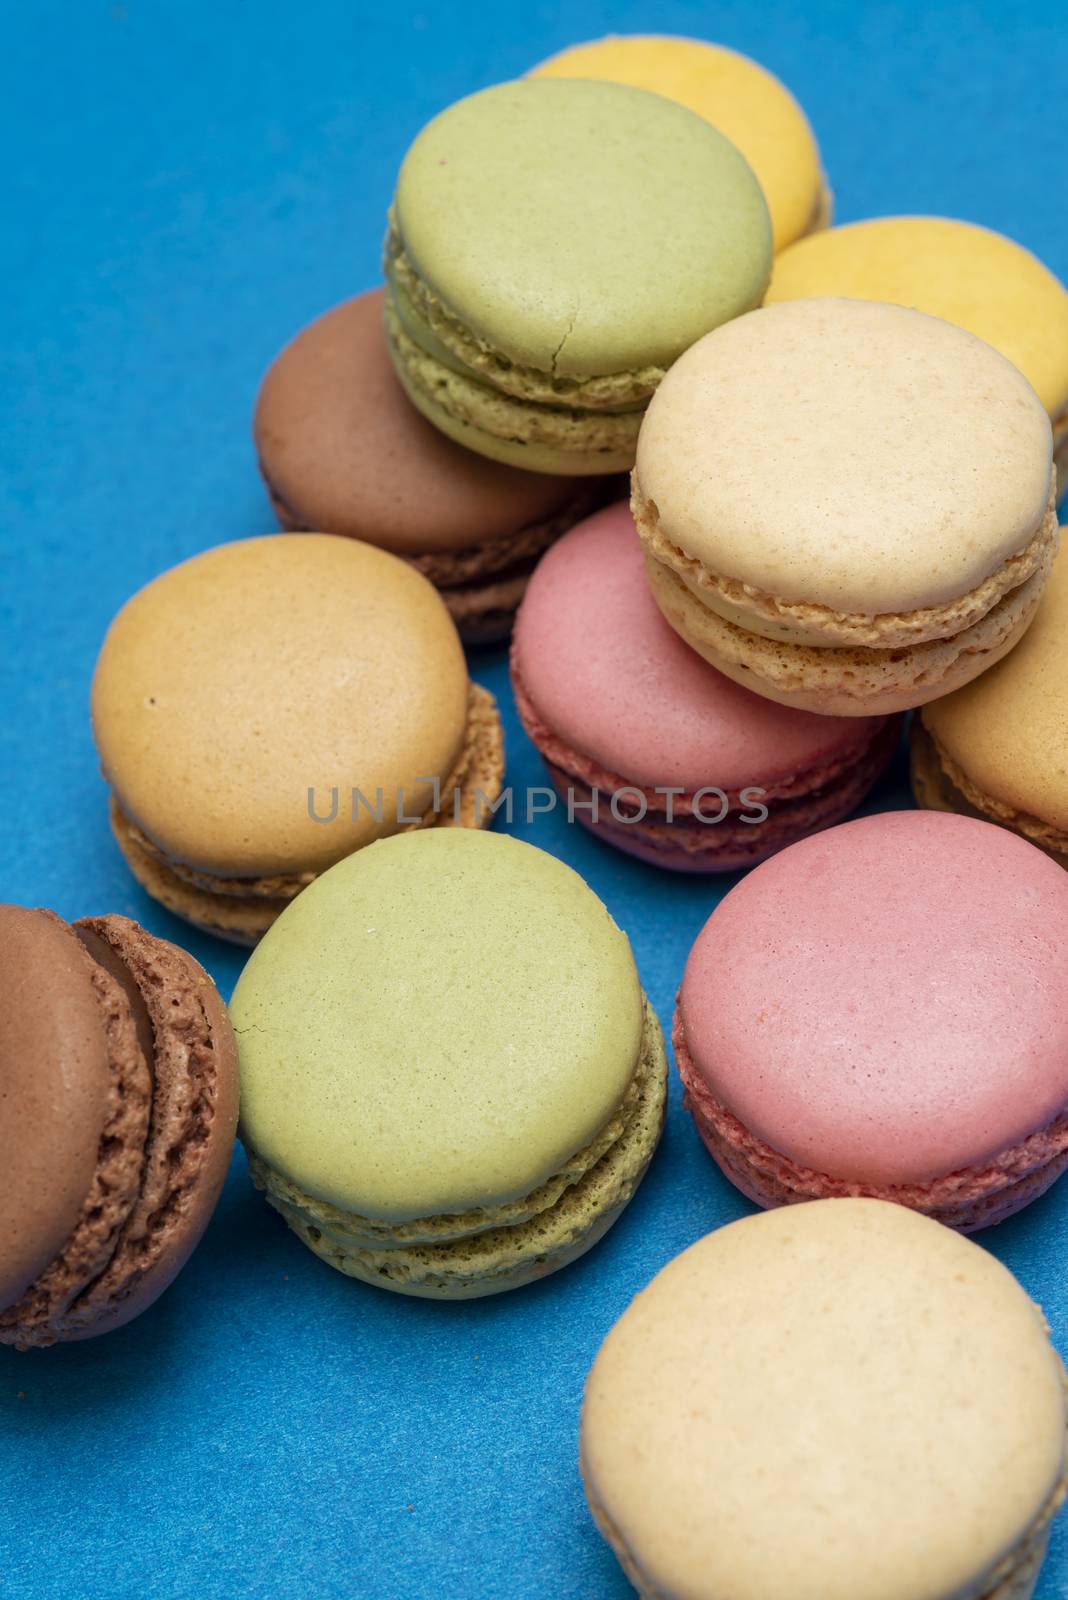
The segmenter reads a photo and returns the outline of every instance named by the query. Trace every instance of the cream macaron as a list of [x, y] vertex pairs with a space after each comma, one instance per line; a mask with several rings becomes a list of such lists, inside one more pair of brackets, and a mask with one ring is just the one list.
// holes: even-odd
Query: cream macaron
[[587, 1381], [581, 1428], [581, 1465], [592, 1513], [640, 1595], [660, 1600], [1029, 1600], [1056, 1513], [1065, 1496], [1065, 1374], [1038, 1307], [1000, 1261], [939, 1224], [885, 1201], [834, 1198], [747, 1218], [711, 1234], [678, 1256], [638, 1295], [606, 1338]]
[[651, 91], [679, 103], [709, 121], [743, 153], [762, 186], [771, 216], [775, 250], [782, 250], [800, 238], [829, 224], [832, 203], [813, 130], [798, 101], [782, 81], [752, 58], [724, 46], [696, 39], [665, 35], [614, 35], [567, 48], [534, 68], [530, 76], [599, 79]]
[[895, 216], [858, 221], [800, 241], [777, 258], [765, 303], [830, 294], [904, 304], [959, 325], [992, 345], [1024, 372], [1051, 417], [1061, 494], [1068, 485], [1068, 289], [1034, 254], [1004, 235], [972, 223], [934, 216]]
[[748, 314], [700, 340], [675, 364], [653, 398], [640, 432], [631, 500], [656, 600], [673, 628], [721, 672], [772, 700], [835, 716], [866, 716], [916, 707], [973, 679], [1011, 650], [1032, 620], [1057, 544], [1050, 419], [1028, 381], [993, 347], [949, 323], [899, 306], [831, 297], [783, 303]]
[[917, 801], [922, 807], [982, 817], [1017, 831], [1068, 868], [1068, 552], [1057, 559], [1032, 626], [1018, 648], [987, 675], [925, 708], [912, 727], [912, 784]]
[[490, 692], [470, 682], [456, 627], [431, 583], [401, 559], [357, 540], [317, 534], [281, 534], [218, 546], [162, 574], [128, 601], [111, 625], [100, 653], [92, 688], [92, 726], [111, 797], [112, 827], [131, 870], [148, 893], [188, 921], [239, 943], [254, 943], [292, 899], [324, 869], [373, 841], [407, 829], [446, 825], [480, 826], [488, 822], [503, 776], [503, 737]]

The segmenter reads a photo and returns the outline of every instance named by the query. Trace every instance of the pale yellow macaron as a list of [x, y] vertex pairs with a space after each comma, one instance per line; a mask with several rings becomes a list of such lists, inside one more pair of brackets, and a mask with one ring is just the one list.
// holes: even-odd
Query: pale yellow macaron
[[1018, 648], [988, 674], [957, 692], [927, 706], [912, 728], [912, 783], [918, 803], [927, 808], [976, 815], [1012, 828], [1068, 868], [1068, 551], [1058, 557], [1034, 621]]
[[721, 672], [773, 701], [833, 716], [869, 716], [919, 706], [971, 680], [1006, 654], [1030, 624], [1057, 546], [1050, 420], [1028, 380], [991, 346], [952, 324], [896, 305], [826, 297], [782, 303], [740, 317], [697, 342], [674, 364], [654, 396], [640, 429], [632, 502], [654, 596], [674, 629]]
[[777, 257], [766, 303], [827, 295], [895, 302], [941, 317], [979, 336], [1013, 362], [1027, 377], [1051, 417], [1062, 493], [1068, 481], [1068, 288], [1028, 250], [997, 232], [966, 222], [931, 216], [897, 216], [850, 223], [797, 243]]
[[604, 1342], [588, 1379], [581, 1426], [581, 1465], [593, 1515], [640, 1595], [669, 1600], [1028, 1600], [1044, 1556], [1052, 1519], [1064, 1498], [1066, 1413], [1063, 1369], [1038, 1308], [999, 1260], [950, 1230], [890, 1201], [831, 1198], [749, 1217], [707, 1236], [671, 1262], [632, 1303]]
[[780, 250], [830, 221], [831, 201], [814, 135], [801, 106], [782, 82], [757, 62], [729, 48], [693, 39], [661, 35], [612, 36], [568, 48], [533, 69], [531, 76], [603, 79], [656, 92], [701, 115], [736, 145], [746, 158], [764, 190], [772, 220], [775, 250]]

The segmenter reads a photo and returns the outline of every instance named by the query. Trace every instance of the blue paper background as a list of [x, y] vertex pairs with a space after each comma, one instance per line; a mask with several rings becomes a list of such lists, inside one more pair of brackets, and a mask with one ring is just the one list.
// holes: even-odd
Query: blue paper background
[[[1068, 214], [1063, 203], [1068, 26], [1056, 5], [713, 0], [708, 3], [435, 4], [413, 9], [303, 0], [36, 3], [3, 5], [5, 207], [0, 215], [2, 754], [0, 897], [77, 914], [117, 909], [192, 947], [229, 993], [241, 955], [178, 924], [134, 887], [110, 838], [85, 709], [93, 661], [110, 616], [137, 586], [199, 548], [272, 528], [249, 440], [249, 417], [259, 377], [278, 347], [312, 315], [377, 278], [384, 215], [398, 158], [426, 118], [464, 92], [513, 75], [575, 39], [655, 27], [714, 38], [754, 54], [786, 79], [812, 115], [836, 192], [839, 219], [914, 209], [967, 216], [1019, 237], [1068, 279]], [[674, 1094], [662, 1153], [627, 1216], [587, 1259], [536, 1288], [488, 1302], [450, 1306], [410, 1301], [345, 1281], [306, 1253], [251, 1189], [240, 1154], [207, 1241], [174, 1290], [136, 1325], [102, 1341], [27, 1356], [0, 1349], [0, 1597], [306, 1597], [310, 1600], [458, 1596], [489, 1600], [610, 1600], [630, 1592], [586, 1516], [574, 1459], [582, 1380], [603, 1335], [637, 1289], [685, 1244], [749, 1209], [706, 1158]], [[630, 934], [647, 989], [665, 1021], [688, 947], [726, 883], [676, 880], [621, 858], [552, 817], [521, 831], [577, 866]], [[985, 1238], [1045, 1306], [1062, 1350], [1068, 1353], [1067, 1185]], [[515, 786], [542, 780], [510, 705], [503, 653], [478, 657], [474, 671], [501, 696]], [[1059, 1527], [1038, 1598], [1068, 1597], [1068, 1524]], [[901, 762], [875, 803], [906, 803]]]

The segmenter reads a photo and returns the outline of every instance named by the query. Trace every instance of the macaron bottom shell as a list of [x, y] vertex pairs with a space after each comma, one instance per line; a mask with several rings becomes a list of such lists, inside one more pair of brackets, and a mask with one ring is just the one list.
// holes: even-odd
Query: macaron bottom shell
[[821, 647], [784, 642], [745, 629], [703, 604], [677, 573], [649, 553], [647, 564], [652, 591], [666, 619], [686, 642], [728, 678], [775, 702], [826, 715], [849, 717], [896, 713], [920, 706], [971, 681], [1008, 654], [1032, 622], [1057, 549], [1053, 537], [1037, 571], [1008, 593], [977, 621], [951, 637], [885, 649], [862, 646]]
[[1027, 839], [1068, 870], [1068, 836], [1032, 815], [1013, 810], [979, 791], [961, 770], [954, 767], [920, 718], [915, 717], [910, 730], [910, 778], [915, 801], [923, 809], [957, 814], [999, 824]]
[[[314, 873], [296, 873], [287, 878], [221, 879], [169, 860], [122, 809], [112, 793], [109, 810], [112, 829], [129, 868], [146, 892], [176, 915], [203, 930], [241, 946], [254, 946], [295, 896], [313, 880]], [[472, 682], [469, 689], [467, 734], [455, 771], [442, 786], [443, 810], [429, 815], [409, 827], [486, 827], [493, 821], [490, 806], [500, 794], [504, 770], [503, 732], [494, 698], [488, 690]]]
[[631, 470], [643, 410], [597, 411], [525, 401], [505, 394], [444, 363], [412, 337], [386, 302], [386, 333], [396, 372], [412, 404], [440, 431], [461, 445], [491, 459], [530, 471], [575, 476], [593, 476]]
[[866, 1184], [840, 1179], [801, 1165], [750, 1131], [731, 1111], [717, 1101], [701, 1079], [688, 1049], [681, 1012], [677, 1007], [672, 1032], [675, 1059], [684, 1087], [684, 1103], [704, 1144], [726, 1177], [748, 1198], [764, 1209], [830, 1198], [873, 1198], [903, 1205], [961, 1233], [969, 1233], [1004, 1221], [1044, 1194], [1068, 1168], [1068, 1112], [1061, 1115], [1055, 1122], [984, 1164], [950, 1173], [924, 1184], [894, 1185]]
[[[748, 807], [733, 808], [718, 823], [694, 814], [694, 796], [677, 796], [669, 819], [664, 795], [632, 784], [623, 776], [605, 773], [573, 752], [564, 766], [554, 759], [555, 749], [543, 747], [535, 712], [525, 701], [519, 681], [513, 676], [521, 720], [540, 753], [550, 779], [576, 820], [594, 836], [651, 865], [686, 873], [730, 872], [747, 869], [803, 837], [844, 820], [861, 803], [891, 761], [901, 727], [896, 718], [886, 724], [851, 763], [830, 774], [813, 773], [811, 789], [787, 799], [765, 799], [766, 791], [754, 790], [753, 807], [759, 802], [768, 813], [763, 820], [743, 820]], [[706, 815], [722, 808], [718, 795], [706, 796]], [[630, 814], [617, 797], [625, 795]]]
[[[1002, 1562], [989, 1587], [975, 1594], [974, 1600], [1031, 1600], [1047, 1553], [1052, 1521], [1068, 1493], [1068, 1482], [1062, 1481], [1042, 1518], [1027, 1538]], [[624, 1573], [641, 1600], [663, 1600], [662, 1592], [647, 1585], [634, 1556], [598, 1498], [580, 1450], [580, 1467], [586, 1497], [591, 1516], [601, 1535], [613, 1551]]]
[[[494, 1225], [492, 1210], [472, 1214], [470, 1231], [462, 1232], [463, 1217], [428, 1219], [417, 1227], [418, 1241], [367, 1246], [365, 1233], [353, 1241], [361, 1221], [316, 1201], [250, 1155], [252, 1177], [297, 1236], [327, 1264], [350, 1277], [409, 1296], [438, 1299], [472, 1299], [502, 1292], [540, 1280], [584, 1254], [606, 1233], [629, 1203], [653, 1156], [662, 1130], [666, 1108], [667, 1062], [662, 1030], [653, 1010], [645, 1000], [641, 1055], [635, 1079], [635, 1097], [619, 1136], [577, 1182], [570, 1184], [544, 1209], [506, 1226]], [[432, 1237], [439, 1222], [446, 1241], [435, 1245]], [[379, 1237], [389, 1237], [380, 1224]]]

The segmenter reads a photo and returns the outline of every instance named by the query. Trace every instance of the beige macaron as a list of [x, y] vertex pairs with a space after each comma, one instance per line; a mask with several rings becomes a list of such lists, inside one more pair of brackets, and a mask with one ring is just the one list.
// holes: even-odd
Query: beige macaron
[[1025, 1600], [1033, 1591], [1054, 1514], [1065, 1496], [1065, 1375], [1039, 1310], [997, 1259], [939, 1224], [886, 1201], [833, 1198], [743, 1219], [705, 1238], [671, 1262], [634, 1301], [607, 1337], [588, 1378], [581, 1427], [581, 1463], [593, 1516], [640, 1594], [654, 1600]]
[[1013, 362], [1028, 378], [1051, 418], [1060, 494], [1068, 487], [1068, 289], [1034, 254], [1010, 238], [974, 223], [936, 216], [892, 216], [861, 220], [801, 239], [777, 257], [765, 304], [829, 294], [892, 302], [939, 316], [978, 335]]
[[922, 807], [979, 816], [1014, 829], [1068, 868], [1068, 554], [1059, 554], [1032, 625], [1019, 647], [981, 679], [924, 708], [912, 728], [912, 782], [917, 801]]
[[1050, 421], [1043, 405], [1019, 371], [983, 341], [949, 323], [897, 305], [830, 297], [781, 303], [740, 317], [702, 339], [677, 361], [656, 393], [641, 427], [631, 499], [656, 600], [675, 630], [725, 675], [774, 701], [834, 716], [868, 716], [916, 707], [970, 681], [1012, 649], [1031, 621], [1057, 545]]
[[297, 893], [327, 867], [375, 840], [408, 828], [436, 825], [478, 826], [488, 821], [503, 775], [503, 740], [493, 696], [470, 682], [455, 625], [430, 582], [394, 555], [351, 539], [317, 534], [282, 534], [217, 546], [166, 572], [129, 600], [108, 630], [93, 680], [91, 717], [103, 772], [112, 789], [111, 822], [128, 864], [145, 889], [175, 913], [236, 943], [253, 943]]

